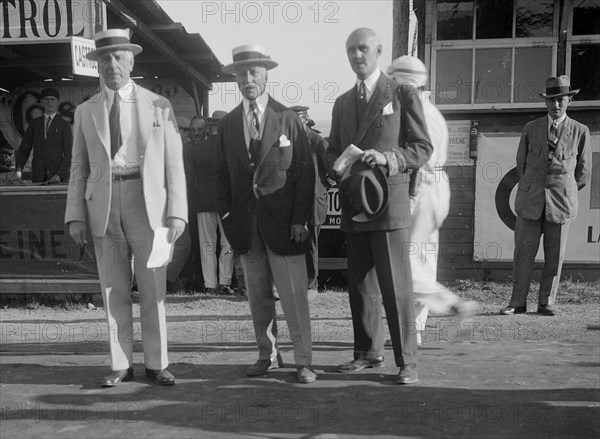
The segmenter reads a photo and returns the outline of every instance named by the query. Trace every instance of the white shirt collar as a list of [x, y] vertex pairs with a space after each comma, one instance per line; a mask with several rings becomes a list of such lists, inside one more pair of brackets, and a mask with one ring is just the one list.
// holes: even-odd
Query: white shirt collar
[[51, 121], [56, 116], [57, 112], [53, 112], [55, 113], [44, 113], [44, 119], [48, 117], [50, 117]]
[[[559, 125], [566, 119], [567, 115], [566, 113], [561, 116], [561, 117], [557, 119], [557, 125]], [[548, 126], [552, 125], [554, 119], [549, 116], [551, 115], [548, 115]]]
[[[378, 67], [373, 73], [366, 78], [364, 80], [365, 86], [368, 94], [373, 91], [379, 79], [381, 74], [381, 71]], [[359, 86], [362, 80], [358, 78], [357, 77], [356, 85]]]
[[[265, 110], [268, 103], [269, 97], [268, 93], [264, 92], [263, 93], [263, 94], [257, 98], [255, 102], [256, 102], [259, 112], [261, 115], [265, 113]], [[244, 110], [244, 114], [247, 115], [249, 112], [250, 106], [250, 102], [247, 98], [243, 97], [243, 102], [242, 100]]]

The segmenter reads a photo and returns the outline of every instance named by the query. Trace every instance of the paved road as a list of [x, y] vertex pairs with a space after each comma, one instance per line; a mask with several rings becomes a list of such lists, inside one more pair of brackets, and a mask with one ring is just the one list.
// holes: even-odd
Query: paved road
[[248, 315], [215, 317], [192, 315], [169, 315], [170, 357], [177, 384], [172, 387], [158, 387], [144, 379], [140, 342], [136, 344], [135, 380], [112, 389], [99, 389], [96, 381], [108, 371], [108, 356], [102, 312], [68, 322], [48, 319], [20, 321], [3, 319], [0, 359], [1, 438], [178, 438], [185, 437], [218, 438], [279, 437], [287, 438], [438, 437], [485, 438], [600, 438], [600, 336], [591, 334], [585, 341], [558, 341], [541, 337], [526, 324], [536, 316], [515, 316], [492, 320], [490, 316], [478, 317], [459, 334], [456, 322], [440, 318], [430, 320], [424, 346], [420, 351], [420, 384], [409, 386], [394, 385], [396, 370], [390, 349], [385, 368], [350, 375], [335, 373], [335, 365], [352, 357], [352, 335], [349, 317], [318, 318], [313, 321], [315, 367], [319, 374], [318, 382], [304, 386], [295, 383], [290, 342], [282, 343], [285, 367], [260, 378], [245, 378], [244, 369], [257, 358]]

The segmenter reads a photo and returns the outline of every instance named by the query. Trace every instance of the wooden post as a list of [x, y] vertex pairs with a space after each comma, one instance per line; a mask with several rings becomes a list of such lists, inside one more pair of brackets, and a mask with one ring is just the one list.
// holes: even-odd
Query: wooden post
[[409, 0], [393, 0], [393, 31], [392, 54], [393, 59], [403, 55], [407, 55], [409, 50], [408, 46], [409, 24], [410, 15]]

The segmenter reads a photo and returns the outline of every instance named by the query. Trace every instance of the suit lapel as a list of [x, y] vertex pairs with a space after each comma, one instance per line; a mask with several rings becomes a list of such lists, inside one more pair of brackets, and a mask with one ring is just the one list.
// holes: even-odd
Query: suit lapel
[[370, 126], [376, 119], [377, 115], [381, 112], [383, 108], [390, 100], [390, 87], [382, 73], [376, 87], [367, 107], [359, 126], [359, 130], [356, 136], [355, 144], [358, 145], [362, 140]]
[[266, 108], [265, 116], [263, 121], [264, 125], [263, 134], [259, 145], [258, 154], [258, 164], [262, 163], [269, 151], [272, 145], [276, 143], [278, 139], [278, 135], [282, 124], [282, 117], [281, 113], [275, 111], [270, 107], [271, 99], [269, 99], [269, 103]]
[[[349, 139], [353, 139], [355, 144], [358, 145], [358, 143], [355, 139], [358, 131], [357, 110], [356, 103], [357, 96], [356, 95], [356, 85], [351, 92], [347, 94], [345, 99], [342, 103], [342, 107], [343, 123], [342, 121], [343, 130], [346, 131]], [[345, 148], [349, 145], [342, 145], [343, 148]]]
[[234, 148], [234, 154], [237, 155], [240, 161], [245, 164], [250, 164], [249, 155], [244, 133], [243, 125], [245, 122], [244, 117], [243, 104], [239, 104], [231, 113], [231, 116], [229, 120], [229, 134], [232, 140], [229, 144]]
[[[145, 156], [145, 151], [151, 135], [154, 126], [163, 122], [162, 120], [154, 120], [155, 116], [154, 107], [151, 102], [148, 95], [144, 92], [142, 88], [136, 85], [139, 90], [139, 98], [134, 108], [134, 117], [137, 123], [137, 135], [139, 135], [138, 144], [140, 149], [138, 153], [142, 156]], [[136, 136], [136, 130], [134, 129], [131, 134]]]
[[108, 114], [106, 109], [104, 97], [101, 94], [95, 102], [91, 104], [91, 117], [96, 128], [100, 142], [102, 143], [109, 157], [110, 157], [110, 132], [109, 127]]
[[569, 147], [570, 141], [572, 134], [573, 127], [572, 120], [568, 117], [566, 117], [563, 123], [563, 126], [559, 133], [558, 143], [556, 148], [555, 155], [558, 158], [563, 158], [565, 150]]

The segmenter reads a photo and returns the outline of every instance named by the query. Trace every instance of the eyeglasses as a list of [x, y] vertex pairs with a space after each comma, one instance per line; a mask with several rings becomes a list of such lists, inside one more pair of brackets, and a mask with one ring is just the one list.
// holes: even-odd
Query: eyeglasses
[[192, 128], [188, 130], [193, 133], [200, 132], [200, 133], [206, 131], [207, 128], [205, 127], [201, 127], [203, 128]]

